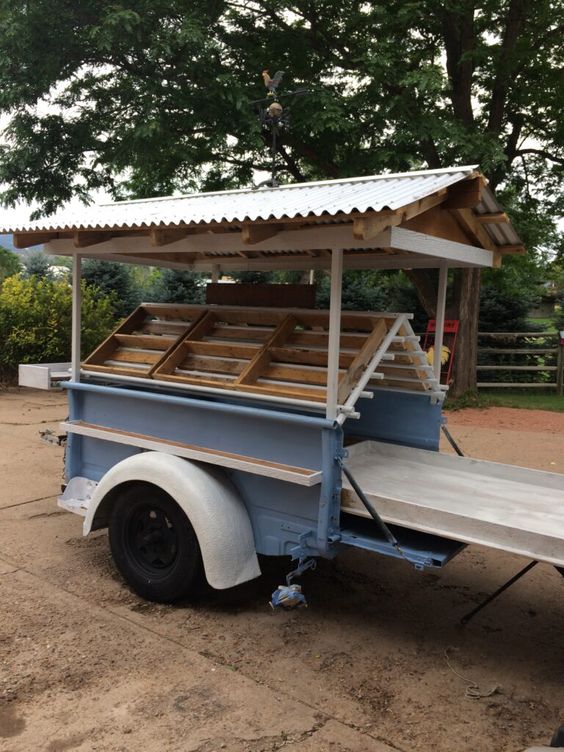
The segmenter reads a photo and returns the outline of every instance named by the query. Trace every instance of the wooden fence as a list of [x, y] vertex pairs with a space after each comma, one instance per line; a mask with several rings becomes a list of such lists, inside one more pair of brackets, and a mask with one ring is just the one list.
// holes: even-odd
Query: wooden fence
[[564, 388], [564, 344], [557, 332], [483, 332], [478, 335], [478, 358], [477, 367], [479, 388], [527, 388], [556, 389], [558, 394], [562, 395]]

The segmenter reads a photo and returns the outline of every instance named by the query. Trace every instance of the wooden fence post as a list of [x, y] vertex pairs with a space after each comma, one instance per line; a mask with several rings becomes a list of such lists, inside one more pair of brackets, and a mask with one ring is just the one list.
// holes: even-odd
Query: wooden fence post
[[562, 329], [559, 333], [559, 343], [557, 359], [557, 388], [559, 396], [563, 396], [564, 390], [564, 332]]

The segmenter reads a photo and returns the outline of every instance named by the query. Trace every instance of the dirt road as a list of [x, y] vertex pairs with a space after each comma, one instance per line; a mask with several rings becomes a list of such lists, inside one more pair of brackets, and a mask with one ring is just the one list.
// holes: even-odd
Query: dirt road
[[[457, 626], [461, 616], [525, 563], [522, 559], [476, 548], [467, 549], [442, 572], [421, 574], [398, 562], [354, 551], [321, 565], [303, 580], [311, 607], [297, 612], [273, 613], [267, 605], [269, 595], [288, 569], [286, 560], [263, 560], [263, 578], [226, 593], [211, 593], [196, 603], [172, 607], [148, 604], [128, 592], [113, 568], [104, 531], [82, 539], [81, 519], [57, 509], [54, 499], [60, 483], [62, 451], [38, 443], [38, 430], [65, 417], [64, 395], [36, 392], [0, 393], [0, 750], [8, 752], [81, 750], [143, 752], [195, 751], [262, 752], [277, 750], [352, 752], [428, 751], [517, 752], [526, 745], [547, 741], [553, 728], [564, 720], [564, 579], [548, 566], [539, 566], [466, 628]], [[494, 409], [453, 414], [449, 421], [451, 431], [470, 455], [564, 472], [564, 414]], [[467, 681], [476, 681], [481, 699], [466, 697]]]

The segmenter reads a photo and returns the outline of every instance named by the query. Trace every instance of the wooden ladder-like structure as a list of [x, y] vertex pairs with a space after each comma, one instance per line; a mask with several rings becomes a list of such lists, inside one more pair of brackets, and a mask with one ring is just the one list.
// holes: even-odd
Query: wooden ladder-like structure
[[[329, 313], [322, 310], [143, 304], [84, 361], [83, 369], [106, 374], [126, 375], [211, 388], [222, 388], [248, 395], [290, 398], [323, 404], [326, 400], [329, 333]], [[343, 312], [341, 319], [338, 404], [351, 409], [367, 387], [427, 393], [438, 398], [443, 394], [412, 329], [407, 314], [364, 312]]]

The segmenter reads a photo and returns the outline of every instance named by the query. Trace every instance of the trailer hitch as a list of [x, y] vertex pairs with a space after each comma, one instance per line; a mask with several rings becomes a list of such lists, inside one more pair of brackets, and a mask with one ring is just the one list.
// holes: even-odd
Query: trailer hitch
[[287, 610], [307, 606], [307, 601], [303, 593], [300, 585], [292, 584], [293, 579], [300, 576], [306, 571], [310, 569], [315, 570], [318, 562], [313, 558], [300, 558], [298, 561], [298, 566], [286, 576], [286, 585], [281, 585], [272, 593], [270, 604], [273, 609], [282, 608]]
[[301, 575], [308, 570], [315, 570], [317, 565], [316, 559], [309, 557], [300, 557], [296, 568], [287, 574], [286, 579], [286, 585], [281, 585], [272, 593], [270, 604], [273, 609], [282, 608], [287, 610], [307, 606], [307, 601], [303, 593], [300, 585], [293, 584], [293, 580]]

